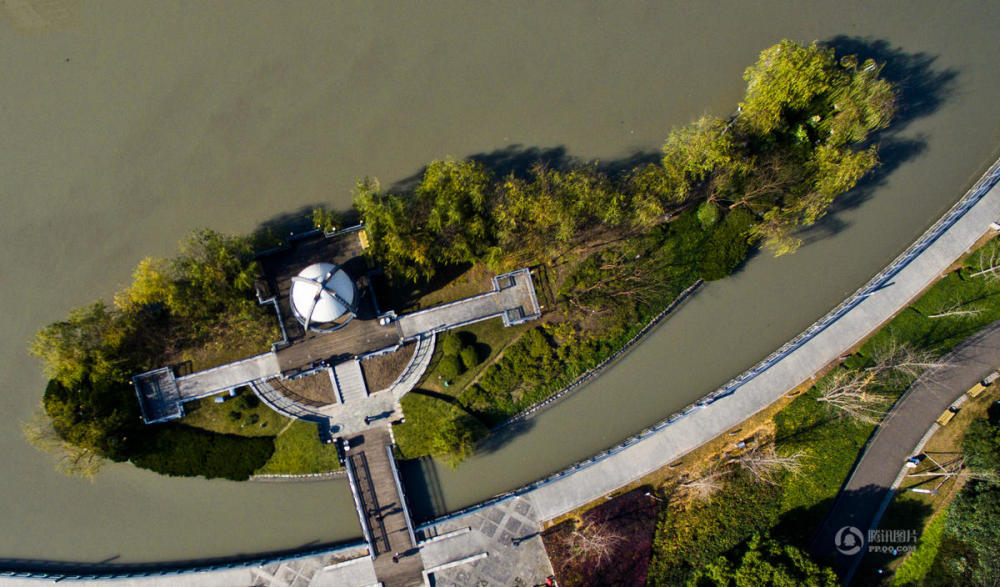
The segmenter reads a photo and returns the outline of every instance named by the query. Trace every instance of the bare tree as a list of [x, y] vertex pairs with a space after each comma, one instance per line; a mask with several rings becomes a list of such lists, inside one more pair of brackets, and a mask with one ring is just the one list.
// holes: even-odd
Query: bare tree
[[992, 471], [971, 471], [965, 467], [964, 458], [960, 456], [942, 463], [932, 457], [930, 453], [924, 453], [925, 458], [933, 465], [920, 470], [914, 470], [908, 473], [907, 478], [924, 478], [928, 481], [938, 480], [937, 485], [931, 489], [918, 486], [913, 486], [906, 488], [910, 491], [920, 493], [936, 494], [947, 480], [960, 478], [973, 479], [987, 481], [993, 483], [997, 483], [997, 474]]
[[598, 567], [609, 561], [615, 554], [619, 546], [625, 542], [624, 537], [606, 524], [591, 522], [574, 529], [565, 540], [567, 549], [571, 553], [570, 560], [574, 560], [580, 558], [593, 560]]
[[820, 386], [820, 395], [817, 400], [824, 403], [849, 418], [863, 423], [874, 424], [878, 422], [884, 414], [889, 404], [889, 398], [884, 394], [871, 391], [868, 387], [874, 378], [874, 374], [853, 370], [838, 370], [829, 376]]
[[973, 278], [981, 276], [989, 280], [1000, 280], [1000, 246], [994, 245], [991, 252], [987, 256], [986, 251], [981, 251], [980, 256], [979, 271], [971, 274]]
[[703, 501], [707, 500], [724, 486], [726, 471], [722, 470], [717, 467], [712, 467], [697, 479], [680, 484], [678, 488], [684, 496]]
[[33, 415], [31, 420], [21, 424], [22, 431], [26, 439], [31, 445], [56, 457], [56, 466], [57, 470], [67, 475], [84, 477], [93, 480], [106, 460], [90, 449], [70, 444], [59, 437], [48, 418], [42, 411], [38, 410]]
[[872, 357], [873, 364], [863, 369], [836, 370], [820, 384], [820, 395], [817, 399], [850, 418], [873, 425], [882, 419], [890, 403], [891, 399], [884, 389], [888, 386], [897, 387], [910, 385], [918, 376], [932, 383], [939, 373], [951, 366], [950, 362], [934, 356], [932, 352], [892, 340], [887, 344], [874, 350]]
[[908, 383], [920, 376], [932, 379], [940, 372], [952, 366], [950, 362], [934, 355], [932, 351], [916, 348], [911, 345], [892, 340], [888, 344], [875, 349], [873, 353], [874, 365], [864, 370], [874, 374], [878, 383], [889, 384]]
[[778, 455], [773, 445], [769, 443], [766, 447], [756, 448], [746, 452], [733, 460], [757, 481], [772, 484], [777, 484], [776, 475], [783, 470], [795, 474], [800, 473], [802, 466], [801, 462], [805, 453], [797, 452], [784, 456]]
[[947, 304], [940, 307], [936, 313], [927, 315], [927, 317], [933, 319], [947, 317], [972, 318], [982, 313], [982, 308], [967, 308], [963, 309], [964, 303], [956, 299]]

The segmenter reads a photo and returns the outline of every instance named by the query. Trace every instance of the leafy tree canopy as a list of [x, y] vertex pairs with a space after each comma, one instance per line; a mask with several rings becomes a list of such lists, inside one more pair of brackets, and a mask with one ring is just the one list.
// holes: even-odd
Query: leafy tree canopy
[[839, 583], [833, 570], [828, 567], [822, 567], [812, 560], [808, 554], [794, 546], [755, 534], [749, 541], [739, 561], [734, 563], [725, 557], [721, 557], [697, 572], [689, 584], [746, 587], [757, 587], [763, 585], [783, 586], [791, 587], [796, 586], [835, 587]]

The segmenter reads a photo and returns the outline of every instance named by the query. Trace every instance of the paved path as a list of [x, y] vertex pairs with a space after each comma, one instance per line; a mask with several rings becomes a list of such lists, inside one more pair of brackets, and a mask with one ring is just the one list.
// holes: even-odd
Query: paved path
[[435, 585], [446, 587], [460, 587], [486, 585], [506, 586], [519, 585], [526, 587], [545, 584], [545, 580], [553, 571], [540, 536], [541, 528], [529, 499], [516, 498], [498, 503], [465, 516], [435, 525], [427, 529], [428, 539], [421, 544], [421, 555]]
[[[493, 291], [412, 313], [402, 315], [398, 319], [399, 328], [405, 341], [412, 340], [421, 335], [437, 332], [495, 317], [503, 317], [505, 325], [515, 324], [540, 316], [540, 311], [529, 270], [524, 269], [492, 278], [494, 285]], [[510, 310], [514, 312], [513, 316], [509, 315]]]
[[879, 511], [884, 501], [891, 496], [892, 486], [905, 460], [914, 454], [922, 437], [944, 411], [978, 381], [1000, 366], [1000, 320], [983, 329], [947, 355], [946, 360], [954, 365], [937, 373], [931, 378], [920, 378], [895, 405], [876, 430], [816, 536], [812, 546], [813, 552], [833, 559], [835, 568], [841, 576], [846, 576], [867, 550], [865, 543], [859, 552], [847, 556], [836, 549], [835, 539], [837, 532], [846, 525], [857, 528], [865, 538], [869, 529], [877, 527]]
[[278, 361], [274, 352], [268, 352], [254, 357], [230, 363], [177, 378], [176, 381], [182, 401], [226, 391], [246, 385], [252, 381], [276, 377], [280, 372]]

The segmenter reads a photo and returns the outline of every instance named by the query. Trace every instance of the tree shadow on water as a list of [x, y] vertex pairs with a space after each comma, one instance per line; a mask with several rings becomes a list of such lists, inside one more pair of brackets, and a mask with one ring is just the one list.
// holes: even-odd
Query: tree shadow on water
[[839, 35], [822, 44], [835, 49], [837, 56], [853, 54], [858, 56], [859, 60], [874, 59], [877, 63], [884, 64], [881, 76], [896, 85], [899, 95], [897, 112], [888, 131], [899, 132], [912, 121], [934, 113], [952, 96], [955, 90], [958, 71], [952, 68], [937, 70], [933, 67], [937, 57], [923, 52], [909, 53], [898, 47], [894, 47], [886, 40]]
[[[577, 167], [593, 163], [598, 170], [614, 178], [639, 166], [658, 161], [661, 156], [660, 150], [637, 150], [626, 156], [604, 161], [583, 159], [569, 155], [567, 148], [562, 145], [554, 147], [531, 147], [518, 144], [513, 144], [488, 152], [481, 152], [468, 155], [464, 158], [480, 163], [498, 179], [512, 175], [519, 179], [529, 179], [533, 168], [537, 165], [550, 169], [565, 172]], [[412, 191], [420, 182], [427, 168], [424, 166], [416, 172], [392, 184], [388, 191], [397, 193]]]
[[837, 213], [858, 207], [873, 196], [876, 190], [884, 186], [888, 178], [897, 168], [919, 156], [927, 147], [926, 136], [906, 137], [900, 135], [914, 120], [933, 114], [955, 93], [958, 70], [934, 68], [937, 57], [923, 52], [910, 53], [883, 40], [840, 35], [824, 42], [825, 46], [833, 48], [838, 56], [857, 55], [860, 63], [869, 58], [883, 65], [881, 76], [895, 85], [898, 93], [897, 110], [890, 126], [874, 134], [869, 142], [878, 146], [880, 164], [872, 173], [861, 180], [855, 188], [834, 200], [827, 214], [812, 226], [802, 231], [800, 236], [806, 244], [834, 235], [846, 228], [847, 222]]

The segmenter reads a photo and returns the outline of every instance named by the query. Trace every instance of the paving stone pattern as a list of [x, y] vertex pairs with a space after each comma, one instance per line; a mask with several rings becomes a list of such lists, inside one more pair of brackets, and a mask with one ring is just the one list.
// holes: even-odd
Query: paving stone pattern
[[[443, 587], [496, 586], [525, 586], [544, 585], [546, 578], [553, 573], [540, 537], [541, 526], [534, 516], [534, 509], [527, 498], [515, 498], [437, 525], [430, 531], [439, 535], [464, 528], [471, 528], [470, 532], [426, 544], [421, 548], [425, 569], [483, 552], [488, 553], [488, 557], [433, 573], [434, 585]], [[516, 545], [512, 542], [516, 539], [523, 539]]]

